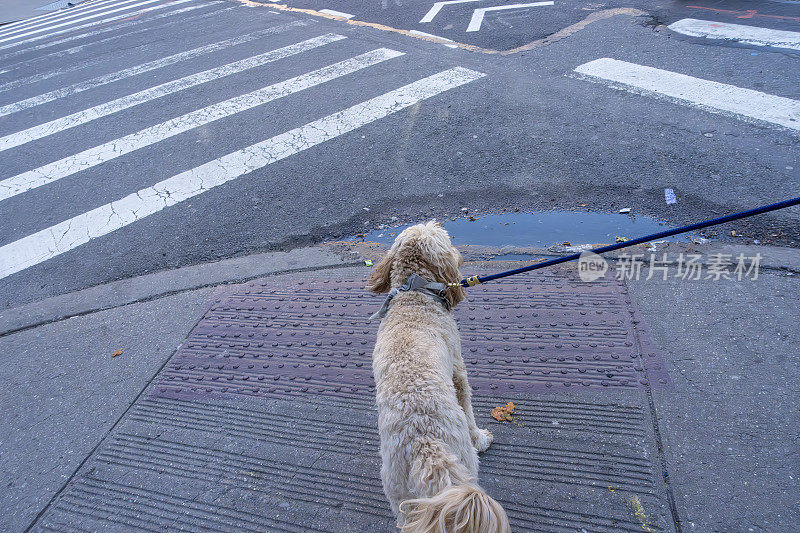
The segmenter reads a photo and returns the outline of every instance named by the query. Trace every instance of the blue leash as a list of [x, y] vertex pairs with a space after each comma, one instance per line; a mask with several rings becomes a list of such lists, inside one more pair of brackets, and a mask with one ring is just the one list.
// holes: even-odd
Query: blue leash
[[[655, 240], [712, 226], [800, 204], [800, 197], [764, 206], [677, 228], [590, 250], [596, 254], [600, 254]], [[472, 276], [461, 281], [460, 286], [468, 287], [494, 280], [579, 259], [582, 254], [588, 252], [579, 252], [571, 255], [550, 260], [520, 268], [486, 276]]]

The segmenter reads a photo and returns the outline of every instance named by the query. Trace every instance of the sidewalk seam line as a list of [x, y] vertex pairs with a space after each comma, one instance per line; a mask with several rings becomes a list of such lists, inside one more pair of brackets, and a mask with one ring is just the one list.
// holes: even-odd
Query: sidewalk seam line
[[186, 333], [184, 338], [178, 346], [172, 351], [142, 388], [132, 401], [114, 423], [81, 462], [55, 494], [52, 496], [48, 502], [40, 511], [24, 531], [24, 533], [28, 533], [37, 523], [68, 486], [77, 474], [83, 467], [96, 453], [99, 448], [107, 439], [144, 393], [152, 384], [156, 378], [175, 355], [180, 348], [186, 341], [191, 332], [198, 325], [210, 308], [212, 304], [210, 301], [204, 308], [199, 317]]
[[313, 267], [305, 267], [281, 270], [268, 273], [262, 273], [241, 278], [234, 278], [223, 281], [206, 283], [194, 286], [176, 289], [151, 295], [117, 305], [110, 305], [59, 316], [10, 329], [0, 332], [0, 338], [39, 327], [67, 320], [73, 318], [85, 316], [95, 313], [124, 307], [141, 303], [145, 303], [178, 294], [225, 285], [243, 283], [256, 279], [282, 275], [353, 267], [362, 266], [364, 262], [353, 262], [330, 265], [325, 265]]
[[[632, 327], [634, 331], [634, 337], [636, 345], [640, 358], [645, 379], [644, 387], [649, 407], [657, 450], [660, 462], [662, 478], [666, 487], [667, 497], [670, 513], [674, 527], [675, 533], [683, 533], [680, 516], [678, 512], [671, 481], [672, 477], [669, 474], [667, 460], [655, 405], [652, 393], [652, 389], [646, 366], [643, 359], [643, 353], [641, 341], [641, 335], [636, 323], [632, 321]], [[626, 289], [630, 295], [630, 290], [627, 283], [625, 283]]]

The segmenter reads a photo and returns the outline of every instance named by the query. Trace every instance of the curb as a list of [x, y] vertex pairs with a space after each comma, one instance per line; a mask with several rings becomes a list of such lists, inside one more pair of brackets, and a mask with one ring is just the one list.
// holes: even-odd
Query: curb
[[11, 308], [0, 312], [0, 337], [59, 321], [96, 312], [148, 301], [184, 292], [234, 283], [239, 283], [262, 277], [301, 272], [359, 266], [362, 262], [346, 261], [338, 255], [317, 247], [296, 249], [286, 252], [263, 253], [158, 272], [107, 283]]
[[[383, 247], [364, 242], [345, 250], [334, 246], [301, 248], [289, 251], [258, 254], [153, 273], [103, 284], [37, 301], [0, 312], [0, 337], [48, 324], [96, 312], [149, 301], [180, 293], [276, 275], [363, 266], [362, 257], [377, 259], [383, 252]], [[659, 244], [655, 252], [642, 245], [630, 249], [627, 254], [643, 254], [646, 259], [650, 254], [674, 256], [678, 254], [699, 254], [706, 258], [713, 254], [729, 254], [735, 258], [739, 253], [749, 257], [761, 254], [761, 269], [800, 274], [800, 250], [792, 248], [714, 243], [697, 244], [679, 243]], [[469, 268], [480, 265], [496, 264], [501, 271], [500, 263], [531, 263], [526, 260], [502, 260], [505, 254], [522, 254], [535, 256], [543, 259], [568, 255], [579, 251], [573, 248], [551, 249], [512, 247], [496, 248], [468, 246], [462, 249], [466, 261], [462, 269], [465, 275], [469, 275]], [[623, 254], [617, 252], [604, 255], [610, 261], [616, 261]], [[708, 265], [704, 260], [699, 264]]]

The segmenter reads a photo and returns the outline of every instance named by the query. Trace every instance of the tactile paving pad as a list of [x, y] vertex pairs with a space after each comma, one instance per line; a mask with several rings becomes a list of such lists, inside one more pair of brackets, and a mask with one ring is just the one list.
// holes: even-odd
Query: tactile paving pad
[[[363, 279], [300, 281], [289, 284], [273, 279], [241, 285], [217, 301], [167, 367], [154, 393], [168, 398], [201, 394], [240, 394], [261, 396], [324, 395], [367, 398], [375, 393], [371, 372], [371, 356], [378, 324], [367, 318], [382, 304], [382, 297], [365, 293]], [[623, 285], [608, 278], [584, 284], [564, 269], [558, 272], [513, 278], [471, 288], [468, 300], [454, 310], [462, 334], [462, 350], [474, 391], [496, 394], [545, 390], [632, 388], [649, 383], [658, 387], [668, 383], [663, 363], [636, 326], [639, 322]]]
[[[148, 388], [37, 521], [32, 531], [172, 531], [390, 532], [397, 531], [380, 483], [379, 443], [370, 358], [378, 324], [367, 319], [382, 304], [382, 297], [366, 294], [360, 274], [340, 279], [311, 275], [275, 278], [229, 287], [223, 292]], [[505, 507], [515, 532], [672, 532], [664, 474], [660, 467], [647, 388], [669, 385], [660, 356], [649, 345], [645, 328], [622, 285], [611, 278], [583, 284], [565, 269], [475, 287], [457, 312], [478, 424], [494, 432], [495, 442], [480, 458], [480, 484]], [[493, 407], [511, 400], [517, 404], [514, 424], [499, 424], [488, 415]]]

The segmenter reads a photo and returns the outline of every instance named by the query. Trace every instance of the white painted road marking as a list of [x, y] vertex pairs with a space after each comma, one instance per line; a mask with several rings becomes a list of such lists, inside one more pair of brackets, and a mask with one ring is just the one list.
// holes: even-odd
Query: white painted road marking
[[[33, 30], [27, 31], [18, 35], [12, 35], [4, 38], [0, 38], [0, 43], [1, 43], [44, 32], [48, 32], [55, 29], [85, 21], [106, 16], [118, 12], [123, 11], [137, 7], [154, 3], [163, 0], [142, 0], [144, 1], [127, 6], [117, 8], [112, 10], [106, 11], [72, 21], [60, 23]], [[60, 33], [61, 32], [54, 32], [40, 37], [44, 37]]]
[[327, 9], [321, 9], [320, 12], [323, 13], [335, 16], [344, 17], [342, 18], [350, 19], [354, 17], [354, 15], [338, 11]]
[[55, 257], [99, 237], [106, 235], [150, 215], [216, 187], [392, 114], [445, 91], [481, 78], [484, 74], [463, 68], [457, 67], [423, 79], [274, 137], [221, 157], [167, 179], [157, 184], [0, 247], [0, 279]]
[[152, 87], [82, 111], [5, 136], [0, 138], [0, 152], [65, 130], [146, 102], [220, 78], [248, 70], [287, 57], [346, 38], [342, 35], [327, 34], [294, 44], [198, 73]]
[[689, 36], [729, 40], [757, 46], [769, 46], [796, 50], [800, 50], [800, 33], [759, 27], [694, 19], [683, 19], [667, 26], [672, 30]]
[[409, 33], [415, 35], [437, 39], [444, 42], [440, 43], [446, 46], [452, 48], [458, 48], [457, 44], [449, 44], [455, 42], [451, 39], [450, 39], [435, 35], [423, 32], [416, 30], [410, 30]]
[[192, 112], [87, 150], [22, 174], [0, 181], [0, 201], [63, 178], [190, 130], [312, 87], [405, 54], [401, 52], [383, 48], [351, 58], [267, 87]]
[[[91, 9], [85, 9], [81, 12], [63, 13], [64, 16], [55, 19], [33, 24], [23, 28], [18, 28], [0, 32], [0, 38], [11, 37], [15, 34], [26, 32], [19, 36], [38, 33], [76, 23], [84, 20], [88, 20], [102, 16], [106, 14], [132, 8], [137, 6], [119, 7], [138, 1], [136, 0], [125, 0], [110, 6], [98, 7], [94, 7]], [[73, 21], [71, 20], [94, 12], [103, 12], [92, 16], [85, 17]], [[119, 8], [112, 11], [111, 8]]]
[[267, 35], [284, 32], [297, 25], [297, 21], [295, 21], [242, 36], [214, 43], [145, 63], [69, 86], [61, 88], [17, 102], [0, 107], [0, 117], [88, 90], [100, 86], [164, 67], [183, 61], [257, 39]]
[[151, 7], [93, 22], [61, 30], [48, 34], [32, 37], [28, 39], [7, 44], [0, 46], [0, 50], [11, 48], [37, 41], [57, 35], [104, 24], [140, 15], [149, 12], [179, 5], [196, 0], [174, 0]]
[[463, 3], [479, 1], [481, 0], [451, 0], [449, 1], [443, 1], [434, 3], [430, 10], [427, 13], [420, 21], [420, 23], [427, 23], [432, 21], [442, 8], [443, 6], [447, 5]]
[[543, 1], [541, 2], [537, 2], [520, 4], [516, 4], [497, 6], [476, 9], [473, 13], [470, 22], [466, 31], [471, 32], [479, 31], [483, 21], [486, 12], [533, 7], [550, 6], [554, 5], [554, 1]]
[[787, 98], [772, 95], [757, 91], [693, 77], [686, 75], [608, 58], [601, 58], [582, 65], [576, 68], [575, 72], [603, 82], [608, 82], [612, 87], [640, 94], [665, 97], [702, 108], [708, 111], [730, 113], [742, 118], [759, 120], [794, 130], [800, 131], [800, 102]]

